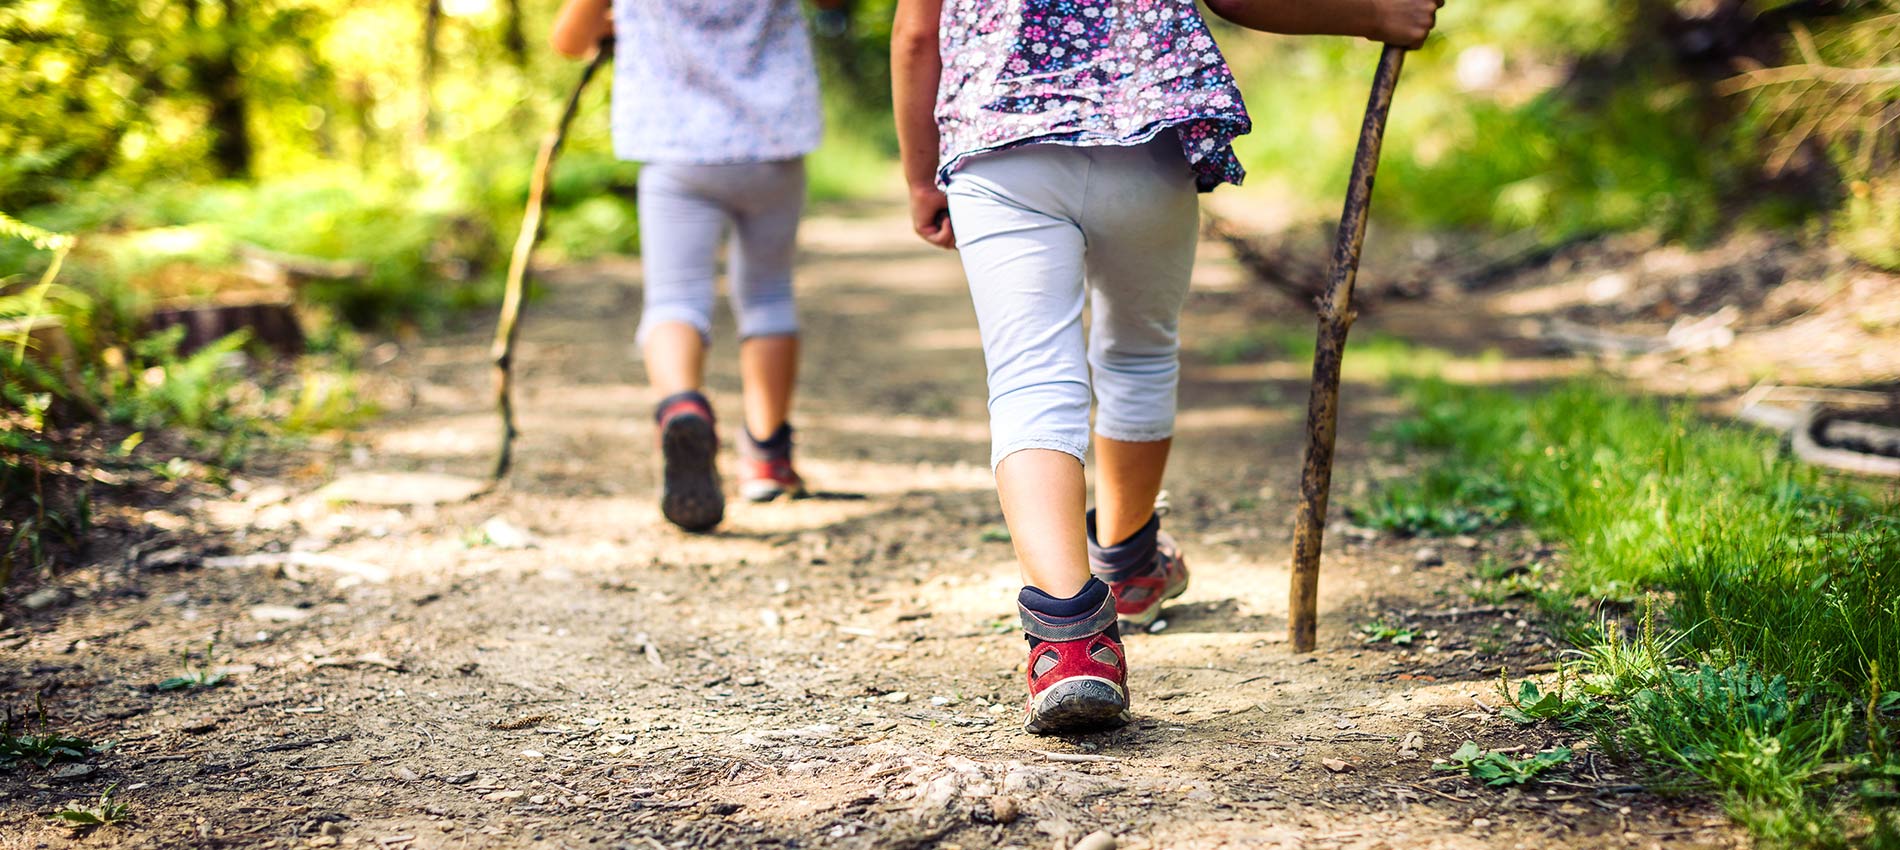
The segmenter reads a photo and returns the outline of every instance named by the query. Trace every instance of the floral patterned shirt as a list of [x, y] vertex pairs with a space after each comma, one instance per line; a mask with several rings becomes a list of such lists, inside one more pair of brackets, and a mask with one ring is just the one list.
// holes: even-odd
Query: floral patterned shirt
[[970, 156], [1031, 143], [1083, 145], [1138, 145], [1169, 129], [1175, 129], [1203, 192], [1223, 182], [1240, 183], [1245, 174], [1231, 148], [1231, 140], [1252, 128], [1235, 81], [1194, 0], [945, 0], [940, 25], [941, 77], [935, 113], [941, 137], [939, 183], [943, 183]]
[[701, 164], [774, 161], [799, 157], [817, 148], [822, 131], [817, 74], [799, 0], [612, 0], [616, 46], [612, 108], [613, 144], [618, 157], [632, 161]]

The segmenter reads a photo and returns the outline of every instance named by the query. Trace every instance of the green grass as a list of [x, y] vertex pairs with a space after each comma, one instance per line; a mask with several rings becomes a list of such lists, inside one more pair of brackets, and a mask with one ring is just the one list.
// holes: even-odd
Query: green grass
[[[1900, 662], [1900, 513], [1862, 488], [1830, 480], [1785, 458], [1773, 437], [1701, 418], [1690, 405], [1635, 398], [1597, 382], [1572, 383], [1527, 395], [1427, 380], [1407, 384], [1418, 414], [1386, 432], [1387, 439], [1430, 460], [1416, 478], [1393, 482], [1356, 510], [1395, 529], [1429, 534], [1466, 517], [1521, 524], [1568, 550], [1564, 570], [1528, 580], [1546, 609], [1574, 613], [1578, 598], [1602, 609], [1649, 600], [1636, 637], [1614, 620], [1589, 620], [1570, 634], [1587, 648], [1576, 672], [1587, 697], [1609, 706], [1593, 724], [1606, 749], [1644, 764], [1658, 786], [1701, 788], [1719, 797], [1736, 819], [1771, 846], [1845, 846], [1850, 841], [1881, 843], [1892, 827], [1889, 795], [1900, 772], [1888, 743], [1898, 729], [1886, 695]], [[1562, 682], [1555, 698], [1533, 686], [1512, 700], [1521, 719], [1575, 718]], [[1508, 579], [1494, 564], [1489, 583]]]

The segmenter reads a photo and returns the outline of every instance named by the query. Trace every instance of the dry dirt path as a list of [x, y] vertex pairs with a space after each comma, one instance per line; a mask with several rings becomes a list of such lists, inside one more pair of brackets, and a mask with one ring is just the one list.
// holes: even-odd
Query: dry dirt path
[[[118, 744], [66, 782], [32, 769], [0, 775], [0, 846], [512, 847], [1067, 848], [1089, 831], [1109, 829], [1129, 848], [1725, 847], [1735, 840], [1711, 807], [1619, 792], [1610, 764], [1588, 755], [1560, 783], [1500, 793], [1430, 769], [1464, 740], [1538, 748], [1574, 740], [1561, 730], [1523, 730], [1495, 716], [1497, 668], [1540, 670], [1555, 649], [1509, 611], [1453, 618], [1466, 565], [1486, 550], [1513, 557], [1513, 539], [1445, 546], [1446, 566], [1421, 566], [1414, 543], [1329, 537], [1319, 654], [1295, 657], [1283, 644], [1287, 551], [1305, 366], [1207, 353], [1275, 309], [1209, 247], [1185, 325], [1191, 330], [1169, 526], [1186, 546], [1195, 581], [1160, 632], [1130, 638], [1137, 723], [1123, 730], [1071, 739], [1034, 739], [1018, 731], [1023, 641], [1012, 631], [1015, 573], [987, 474], [981, 355], [957, 264], [910, 238], [893, 208], [824, 210], [807, 227], [802, 280], [809, 352], [799, 414], [802, 470], [831, 497], [767, 506], [736, 505], [717, 535], [685, 536], [660, 522], [653, 499], [649, 404], [632, 343], [638, 265], [622, 261], [561, 270], [529, 312], [521, 357], [525, 435], [511, 487], [467, 503], [404, 510], [325, 503], [310, 486], [353, 470], [425, 470], [480, 475], [493, 439], [482, 326], [409, 345], [384, 371], [394, 409], [331, 460], [198, 507], [238, 554], [294, 546], [330, 560], [308, 566], [130, 571], [136, 552], [85, 573], [93, 598], [0, 633], [0, 676], [16, 709], [41, 692], [55, 725]], [[1364, 436], [1397, 406], [1374, 385], [1350, 386], [1340, 492], [1360, 490], [1382, 463]], [[116, 783], [133, 821], [77, 838], [42, 815]], [[210, 640], [231, 681], [215, 689], [156, 692], [150, 688]], [[1357, 624], [1410, 613], [1426, 632], [1412, 648], [1361, 644]], [[737, 410], [729, 327], [723, 327], [710, 382], [716, 402]]]

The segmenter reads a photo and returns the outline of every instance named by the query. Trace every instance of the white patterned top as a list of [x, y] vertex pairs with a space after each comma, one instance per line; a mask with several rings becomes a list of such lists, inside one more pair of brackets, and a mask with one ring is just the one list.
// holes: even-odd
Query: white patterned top
[[611, 127], [616, 155], [631, 161], [700, 164], [774, 161], [799, 157], [817, 148], [822, 131], [817, 76], [799, 0], [612, 0], [616, 45]]

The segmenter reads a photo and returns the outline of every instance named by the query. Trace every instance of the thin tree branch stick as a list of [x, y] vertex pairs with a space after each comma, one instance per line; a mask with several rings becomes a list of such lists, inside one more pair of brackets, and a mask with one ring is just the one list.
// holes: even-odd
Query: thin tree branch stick
[[1319, 568], [1337, 426], [1341, 361], [1348, 332], [1355, 317], [1351, 299], [1365, 233], [1369, 204], [1385, 125], [1405, 51], [1388, 45], [1382, 53], [1370, 94], [1332, 256], [1326, 300], [1321, 302], [1307, 425], [1308, 440], [1303, 462], [1296, 523], [1289, 607], [1289, 640], [1294, 652], [1311, 652], [1315, 646]]
[[514, 355], [532, 251], [541, 237], [550, 174], [585, 89], [600, 67], [611, 60], [615, 43], [610, 36], [601, 40], [595, 55], [584, 68], [569, 96], [554, 128], [543, 141], [534, 166], [527, 205], [511, 258], [504, 296], [491, 353], [496, 375], [496, 404], [502, 423], [502, 436], [490, 480], [497, 482], [505, 478], [511, 466], [513, 441], [518, 434], [511, 399]]
[[1820, 64], [1804, 64], [1765, 68], [1745, 73], [1718, 83], [1715, 89], [1722, 94], [1730, 94], [1771, 85], [1794, 82], [1813, 81], [1842, 86], [1868, 86], [1900, 84], [1900, 66], [1879, 66], [1863, 68], [1846, 68]]

